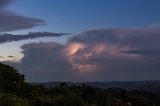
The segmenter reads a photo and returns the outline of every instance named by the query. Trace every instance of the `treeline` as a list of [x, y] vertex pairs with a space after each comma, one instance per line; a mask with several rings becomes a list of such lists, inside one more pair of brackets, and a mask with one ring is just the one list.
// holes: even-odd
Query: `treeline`
[[0, 65], [0, 106], [160, 106], [160, 94], [156, 94], [142, 91], [136, 90], [129, 91], [121, 89], [108, 89], [106, 90], [89, 86], [85, 84], [79, 85], [70, 85], [72, 86], [66, 85], [68, 84], [64, 82], [53, 88], [45, 88], [44, 86], [40, 85], [31, 85], [25, 82], [24, 75], [21, 74], [17, 72], [14, 68], [7, 65], [1, 64]]

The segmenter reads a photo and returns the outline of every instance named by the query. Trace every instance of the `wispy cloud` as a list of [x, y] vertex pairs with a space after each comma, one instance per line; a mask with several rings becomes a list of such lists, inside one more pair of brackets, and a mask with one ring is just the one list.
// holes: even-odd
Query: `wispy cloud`
[[149, 55], [160, 55], [160, 49], [146, 49], [142, 50], [144, 49], [138, 50], [140, 49], [136, 49], [134, 50], [124, 51], [120, 53], [125, 53], [132, 54], [136, 54]]
[[5, 34], [0, 34], [0, 43], [2, 43], [14, 41], [18, 41], [28, 39], [33, 39], [39, 37], [52, 37], [50, 36], [55, 37], [56, 37], [64, 35], [67, 35], [67, 33], [58, 33], [44, 32], [32, 32], [34, 33], [30, 33], [25, 35], [19, 35]]

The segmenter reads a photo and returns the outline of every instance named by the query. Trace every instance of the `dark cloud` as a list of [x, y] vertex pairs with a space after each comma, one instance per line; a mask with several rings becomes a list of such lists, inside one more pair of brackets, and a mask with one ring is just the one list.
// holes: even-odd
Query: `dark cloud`
[[14, 41], [18, 41], [26, 39], [31, 39], [39, 37], [48, 37], [52, 36], [56, 37], [64, 35], [67, 35], [67, 33], [58, 33], [44, 32], [32, 32], [34, 33], [30, 33], [25, 35], [19, 35], [5, 34], [0, 34], [0, 43], [2, 43]]
[[17, 63], [15, 64], [16, 68], [17, 68], [23, 71], [23, 72], [26, 76], [26, 79], [29, 81], [36, 81], [40, 82], [58, 80], [69, 80], [72, 75], [68, 75], [71, 74], [70, 69], [71, 66], [68, 63], [65, 58], [62, 54], [61, 51], [63, 47], [62, 45], [55, 43], [44, 43], [40, 42], [42, 43], [37, 43], [27, 44], [23, 46], [22, 47], [24, 56], [20, 63]]
[[77, 36], [70, 40], [73, 41], [85, 43], [93, 43], [95, 44], [96, 42], [99, 43], [118, 44], [119, 46], [128, 45], [134, 47], [140, 47], [148, 49], [146, 48], [155, 48], [155, 49], [159, 48], [159, 43], [160, 35], [159, 37], [160, 31], [160, 27], [158, 26], [154, 27], [139, 28], [135, 29], [102, 29], [87, 31], [83, 33], [78, 36]]
[[15, 57], [11, 55], [7, 57], [12, 58]]
[[27, 29], [42, 25], [44, 25], [45, 21], [44, 23], [44, 20], [32, 18], [27, 17], [19, 15], [9, 11], [4, 10], [0, 10], [0, 32], [17, 31], [15, 30]]
[[123, 53], [136, 54], [149, 55], [160, 55], [160, 49], [151, 49], [147, 50], [133, 50], [121, 52]]
[[23, 29], [27, 29], [43, 25], [45, 24], [45, 21], [41, 19], [33, 18], [28, 17], [17, 14], [10, 11], [9, 10], [5, 10], [5, 7], [12, 2], [16, 0], [0, 0], [0, 32], [6, 32], [19, 30]]
[[160, 44], [160, 32], [159, 27], [147, 27], [149, 28], [129, 29], [108, 29], [94, 30], [88, 31], [74, 37], [69, 40], [67, 45], [62, 45], [55, 43], [39, 43], [27, 44], [22, 47], [24, 56], [21, 62], [13, 64], [17, 69], [21, 70], [27, 76], [27, 80], [32, 81], [58, 81], [56, 80], [65, 81], [87, 81], [122, 80], [160, 80], [160, 70], [159, 72], [160, 66], [160, 54], [159, 56], [160, 50], [159, 46]]

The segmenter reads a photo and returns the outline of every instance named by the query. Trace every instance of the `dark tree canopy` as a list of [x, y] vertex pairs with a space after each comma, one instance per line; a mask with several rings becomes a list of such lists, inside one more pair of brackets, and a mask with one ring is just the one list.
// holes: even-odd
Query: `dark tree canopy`
[[160, 94], [155, 94], [147, 92], [135, 90], [131, 91], [120, 89], [107, 89], [95, 88], [85, 84], [79, 85], [68, 85], [68, 84], [64, 82], [60, 84], [53, 88], [46, 88], [42, 85], [32, 85], [25, 82], [24, 75], [19, 73], [18, 72], [17, 70], [12, 67], [0, 63], [0, 106], [160, 106]]
[[19, 73], [18, 72], [18, 71], [12, 67], [8, 65], [3, 65], [5, 64], [0, 63], [0, 91], [7, 92], [11, 92], [16, 91], [18, 87], [19, 87], [25, 83], [24, 80], [25, 82], [24, 75]]

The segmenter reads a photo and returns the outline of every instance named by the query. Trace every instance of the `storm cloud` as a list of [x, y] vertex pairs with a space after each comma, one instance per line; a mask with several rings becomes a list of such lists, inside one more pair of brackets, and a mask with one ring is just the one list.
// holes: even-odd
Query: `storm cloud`
[[18, 69], [22, 71], [21, 72], [25, 74], [26, 76], [27, 81], [37, 82], [54, 81], [52, 80], [61, 81], [69, 81], [75, 79], [76, 79], [74, 74], [71, 70], [71, 66], [67, 61], [62, 53], [64, 46], [57, 43], [52, 43], [54, 42], [45, 43], [42, 42], [38, 43], [33, 43], [22, 46], [24, 56], [21, 62], [15, 63], [9, 63], [13, 65]]
[[21, 61], [22, 62], [12, 64], [23, 73], [25, 73], [26, 77], [28, 81], [62, 81], [95, 81], [118, 80], [159, 80], [160, 70], [159, 72], [160, 66], [159, 46], [160, 44], [160, 31], [159, 27], [145, 27], [147, 28], [127, 29], [104, 29], [92, 30], [84, 32], [71, 38], [66, 45], [62, 45], [55, 43], [35, 43], [29, 44], [22, 46], [24, 56]]

